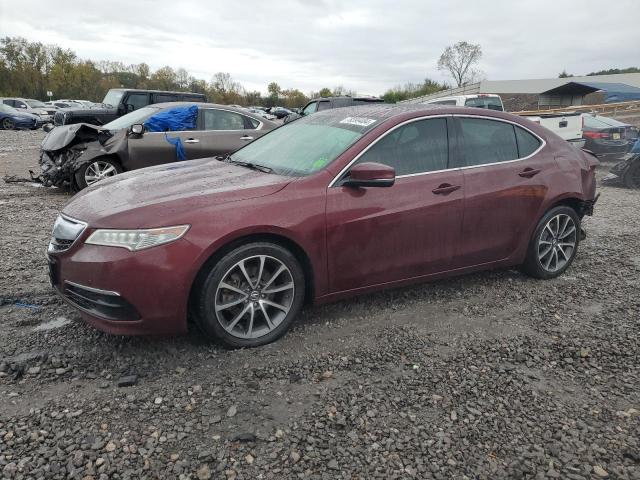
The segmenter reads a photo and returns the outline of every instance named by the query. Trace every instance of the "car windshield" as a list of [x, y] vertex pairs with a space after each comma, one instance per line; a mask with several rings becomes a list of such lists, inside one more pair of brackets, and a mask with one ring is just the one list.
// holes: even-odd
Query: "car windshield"
[[104, 104], [109, 105], [115, 108], [119, 103], [124, 94], [124, 92], [120, 90], [109, 90], [105, 96], [102, 102]]
[[36, 100], [28, 100], [24, 101], [31, 107], [34, 108], [42, 108], [47, 106], [42, 102], [37, 100]]
[[153, 107], [143, 107], [120, 117], [104, 125], [104, 128], [111, 130], [117, 130], [130, 127], [132, 124], [141, 123], [150, 116], [158, 112], [161, 109]]
[[465, 106], [472, 107], [489, 109], [499, 111], [503, 111], [503, 106], [500, 98], [496, 97], [477, 97], [475, 98], [470, 98], [465, 101]]
[[319, 119], [315, 116], [310, 116], [276, 129], [238, 151], [228, 158], [232, 161], [244, 162], [272, 169], [275, 173], [290, 176], [306, 176], [314, 173], [322, 169], [331, 163], [352, 144], [361, 137], [367, 125], [358, 125], [355, 119], [344, 118], [342, 123], [332, 117]]
[[15, 114], [15, 113], [19, 113], [17, 110], [12, 107], [5, 104], [0, 103], [0, 112]]

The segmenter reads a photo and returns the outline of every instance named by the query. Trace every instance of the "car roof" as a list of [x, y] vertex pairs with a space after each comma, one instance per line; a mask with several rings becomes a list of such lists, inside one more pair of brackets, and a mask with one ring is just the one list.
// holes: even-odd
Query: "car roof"
[[187, 95], [195, 95], [205, 97], [205, 94], [201, 93], [192, 92], [176, 91], [166, 91], [162, 90], [144, 89], [122, 88], [113, 88], [109, 89], [114, 91], [133, 92], [139, 92], [162, 93], [176, 94]]
[[200, 108], [215, 108], [235, 112], [255, 119], [263, 123], [275, 126], [280, 124], [272, 121], [271, 121], [259, 115], [242, 108], [238, 108], [227, 105], [199, 102], [162, 102], [164, 103], [151, 104], [147, 107], [156, 107], [161, 109], [179, 106], [197, 106]]
[[385, 123], [398, 119], [402, 121], [424, 116], [441, 115], [457, 115], [490, 117], [526, 125], [528, 129], [533, 130], [529, 125], [523, 122], [522, 118], [506, 112], [469, 107], [431, 104], [396, 104], [374, 103], [369, 104], [324, 110], [302, 118], [306, 120], [314, 119], [320, 123], [332, 124], [345, 123], [344, 120], [350, 119], [354, 122], [372, 120], [374, 121], [365, 128], [359, 130], [363, 133]]

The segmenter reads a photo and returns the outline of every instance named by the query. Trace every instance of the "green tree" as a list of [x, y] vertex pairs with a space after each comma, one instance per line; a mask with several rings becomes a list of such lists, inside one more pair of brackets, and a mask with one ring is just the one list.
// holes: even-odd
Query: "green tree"
[[385, 102], [390, 103], [394, 103], [412, 98], [424, 96], [449, 88], [448, 86], [426, 78], [422, 84], [408, 83], [403, 86], [397, 86], [386, 91], [382, 97]]
[[616, 68], [594, 72], [587, 74], [587, 76], [604, 75], [618, 74], [631, 73], [640, 73], [640, 68], [636, 67], [629, 67], [621, 69]]

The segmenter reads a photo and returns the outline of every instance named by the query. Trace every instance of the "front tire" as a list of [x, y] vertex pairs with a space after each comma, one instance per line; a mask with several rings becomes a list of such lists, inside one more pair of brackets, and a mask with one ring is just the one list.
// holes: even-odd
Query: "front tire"
[[97, 158], [81, 166], [75, 174], [75, 179], [79, 190], [83, 189], [103, 179], [122, 173], [122, 168], [117, 161], [107, 158], [101, 157], [103, 158]]
[[574, 209], [564, 205], [555, 207], [548, 211], [539, 222], [530, 241], [525, 262], [522, 269], [532, 277], [543, 279], [549, 279], [557, 277], [567, 270], [573, 261], [578, 249], [580, 238], [580, 219]]
[[4, 118], [2, 121], [2, 128], [5, 130], [14, 130], [15, 128], [15, 122], [9, 118]]
[[271, 343], [284, 335], [302, 308], [305, 292], [305, 280], [304, 273], [297, 259], [290, 251], [279, 245], [265, 242], [257, 242], [241, 246], [226, 254], [212, 266], [199, 288], [195, 305], [197, 322], [207, 335], [231, 348], [246, 347], [255, 347]]

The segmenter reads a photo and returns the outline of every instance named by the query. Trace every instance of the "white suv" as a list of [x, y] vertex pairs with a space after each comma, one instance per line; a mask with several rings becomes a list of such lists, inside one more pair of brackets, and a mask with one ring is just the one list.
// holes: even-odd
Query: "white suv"
[[504, 107], [500, 96], [495, 94], [475, 94], [471, 95], [463, 95], [435, 98], [421, 103], [428, 104], [436, 104], [456, 106], [463, 106], [489, 109], [499, 111], [504, 111]]

